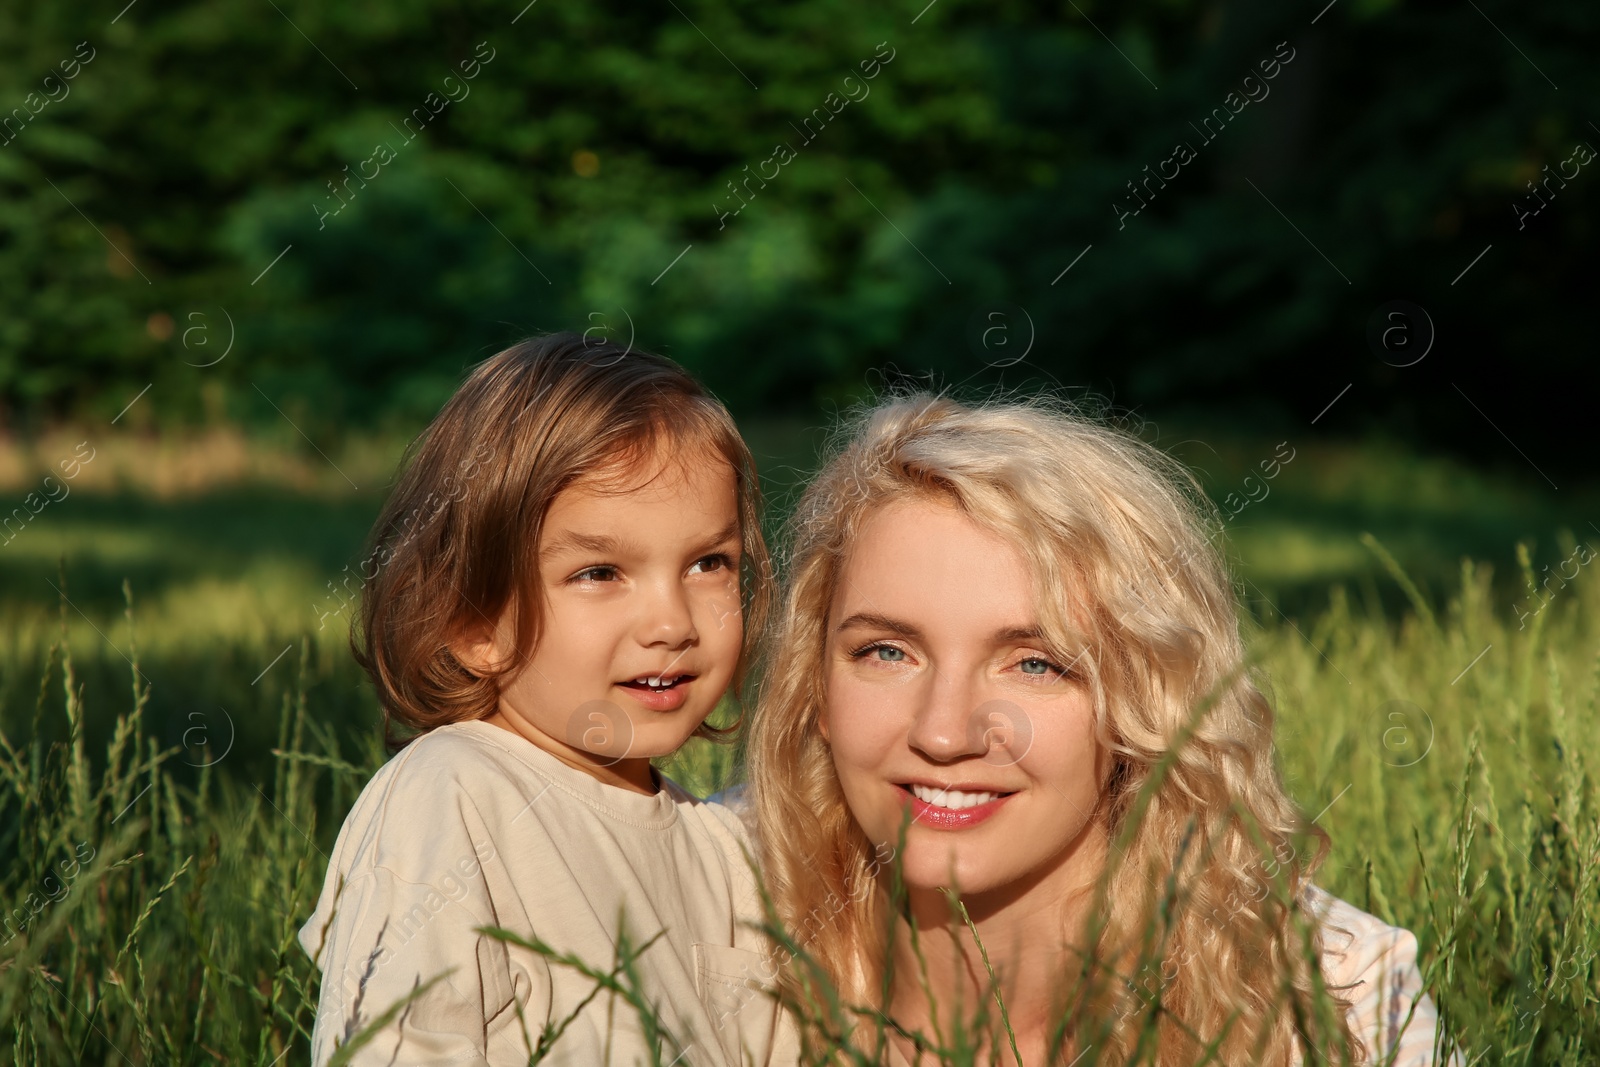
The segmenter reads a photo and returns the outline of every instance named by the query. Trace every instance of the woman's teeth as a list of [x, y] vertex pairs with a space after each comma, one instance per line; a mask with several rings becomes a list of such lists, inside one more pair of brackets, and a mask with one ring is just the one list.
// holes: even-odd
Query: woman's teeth
[[967, 792], [950, 789], [939, 789], [919, 784], [912, 784], [907, 787], [916, 798], [934, 806], [955, 810], [960, 810], [985, 804], [1007, 794], [998, 792]]

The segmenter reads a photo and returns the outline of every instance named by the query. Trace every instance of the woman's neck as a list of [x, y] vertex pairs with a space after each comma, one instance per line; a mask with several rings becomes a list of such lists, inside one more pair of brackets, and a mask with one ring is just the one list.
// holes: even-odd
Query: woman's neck
[[[895, 974], [889, 1015], [904, 1029], [947, 1044], [957, 1028], [972, 1035], [974, 1018], [982, 1011], [990, 1021], [981, 1039], [987, 1048], [996, 1034], [1001, 1052], [993, 1067], [1013, 1067], [1008, 1028], [1014, 1034], [1024, 1067], [1042, 1066], [1062, 1007], [1066, 981], [1079, 971], [1084, 952], [1081, 937], [1106, 855], [1106, 836], [1097, 830], [1085, 834], [1055, 864], [1032, 879], [976, 894], [964, 894], [958, 903], [940, 889], [911, 889], [909, 914], [915, 919], [917, 944], [913, 947], [908, 919], [897, 916], [894, 949]], [[1003, 1018], [995, 1000], [996, 986], [1005, 1009]], [[991, 1064], [986, 1052], [980, 1053], [976, 1063]]]

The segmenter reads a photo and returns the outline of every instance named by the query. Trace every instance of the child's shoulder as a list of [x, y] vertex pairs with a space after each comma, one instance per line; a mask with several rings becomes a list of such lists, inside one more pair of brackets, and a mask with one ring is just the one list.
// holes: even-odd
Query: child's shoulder
[[679, 809], [713, 830], [718, 836], [729, 839], [732, 851], [753, 851], [754, 836], [743, 812], [737, 805], [743, 802], [743, 785], [735, 786], [701, 798], [688, 791], [670, 779], [662, 776], [663, 789], [672, 799]]
[[[738, 879], [750, 879], [749, 886], [752, 892], [762, 860], [763, 850], [758, 836], [753, 804], [745, 784], [740, 783], [714, 793], [703, 799], [692, 798], [694, 814], [707, 829], [708, 834], [717, 840], [727, 858], [730, 868], [738, 872]], [[758, 908], [754, 913], [759, 921], [761, 916]]]
[[439, 846], [443, 839], [478, 839], [488, 831], [497, 811], [512, 805], [524, 794], [537, 795], [546, 785], [535, 769], [516, 759], [506, 746], [496, 743], [495, 727], [481, 722], [462, 722], [439, 727], [415, 739], [375, 772], [345, 819], [337, 850], [348, 865], [382, 864], [392, 852], [422, 853]]
[[747, 783], [740, 782], [727, 787], [708, 796], [704, 802], [716, 818], [733, 832], [748, 840], [753, 846], [758, 843], [756, 818], [754, 803]]
[[442, 795], [471, 795], [495, 786], [502, 779], [484, 772], [498, 768], [509, 768], [525, 774], [532, 770], [515, 758], [505, 745], [497, 743], [495, 727], [480, 721], [468, 721], [440, 726], [414, 739], [384, 764], [374, 775], [363, 794], [375, 793], [390, 805], [410, 799], [427, 808], [434, 807]]

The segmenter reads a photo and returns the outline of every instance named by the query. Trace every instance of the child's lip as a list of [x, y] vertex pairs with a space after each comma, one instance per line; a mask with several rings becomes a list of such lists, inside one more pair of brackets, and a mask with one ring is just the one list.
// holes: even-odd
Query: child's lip
[[672, 685], [658, 688], [654, 688], [635, 679], [616, 684], [621, 688], [628, 690], [631, 698], [637, 701], [646, 708], [658, 712], [669, 712], [676, 711], [683, 707], [689, 698], [688, 688], [695, 676], [691, 675], [682, 675], [677, 677]]

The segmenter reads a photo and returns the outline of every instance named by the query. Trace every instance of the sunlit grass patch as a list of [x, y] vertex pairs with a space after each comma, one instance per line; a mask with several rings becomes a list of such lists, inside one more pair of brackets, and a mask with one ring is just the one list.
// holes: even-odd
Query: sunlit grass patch
[[[340, 818], [382, 756], [371, 725], [341, 740], [347, 721], [376, 722], [353, 669], [337, 650], [294, 641], [263, 679], [251, 677], [276, 649], [250, 633], [217, 634], [205, 695], [234, 711], [242, 749], [224, 752], [221, 720], [178, 720], [210, 731], [195, 735], [151, 719], [167, 674], [129, 638], [148, 629], [142, 618], [100, 636], [69, 622], [68, 644], [115, 642], [156, 684], [132, 683], [133, 665], [121, 660], [124, 710], [114, 726], [84, 707], [76, 666], [63, 648], [8, 661], [0, 836], [11, 859], [0, 876], [11, 924], [0, 952], [0, 1041], [19, 1065], [85, 1062], [269, 1064], [305, 1055], [318, 978], [292, 936], [309, 913]], [[1328, 611], [1293, 625], [1269, 615], [1248, 637], [1272, 680], [1284, 769], [1295, 797], [1331, 832], [1333, 849], [1319, 880], [1330, 891], [1418, 936], [1429, 989], [1441, 1008], [1446, 1038], [1481, 1063], [1585, 1064], [1600, 1035], [1593, 992], [1600, 944], [1600, 827], [1589, 755], [1600, 747], [1600, 579], [1583, 572], [1524, 626], [1497, 601], [1483, 569], [1466, 566], [1449, 604], [1392, 620], [1337, 592]], [[696, 792], [721, 787], [736, 773], [730, 749], [694, 742], [664, 766]], [[993, 1012], [939, 1062], [957, 1064], [1003, 1037]], [[196, 611], [179, 598], [152, 608], [153, 613]], [[15, 675], [24, 667], [35, 672], [28, 696]], [[225, 600], [228, 590], [202, 590], [202, 599]]]

